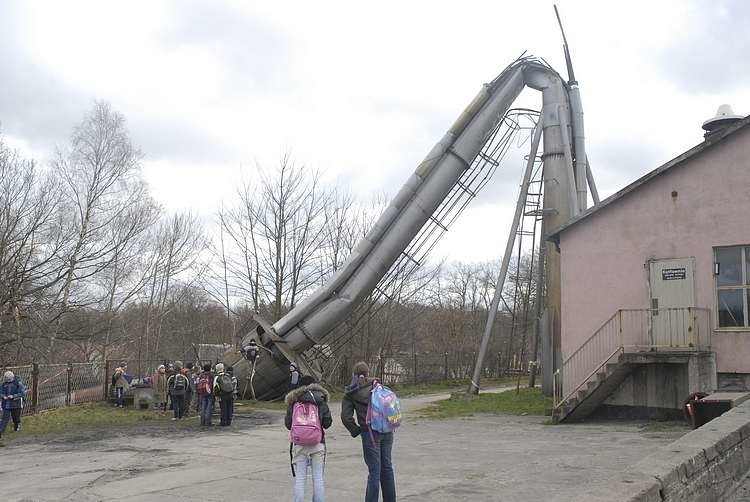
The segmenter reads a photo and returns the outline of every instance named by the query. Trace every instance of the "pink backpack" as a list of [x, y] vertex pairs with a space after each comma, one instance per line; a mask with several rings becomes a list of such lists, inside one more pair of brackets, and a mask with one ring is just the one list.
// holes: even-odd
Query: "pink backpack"
[[322, 441], [323, 433], [318, 407], [315, 403], [309, 402], [295, 402], [292, 415], [292, 423], [290, 433], [290, 440], [294, 445], [307, 446], [316, 445]]

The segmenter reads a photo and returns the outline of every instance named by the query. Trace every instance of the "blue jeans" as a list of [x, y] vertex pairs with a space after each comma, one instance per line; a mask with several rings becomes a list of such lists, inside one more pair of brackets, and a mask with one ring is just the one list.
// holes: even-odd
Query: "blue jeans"
[[124, 407], [125, 402], [124, 399], [124, 388], [120, 387], [116, 387], [116, 405], [119, 406]]
[[368, 468], [368, 478], [365, 498], [365, 502], [378, 502], [380, 489], [382, 488], [383, 502], [396, 502], [396, 495], [394, 473], [391, 457], [394, 437], [394, 433], [380, 433], [372, 430], [372, 437], [369, 431], [363, 431], [360, 435], [362, 439], [364, 460]]
[[307, 477], [307, 466], [310, 465], [311, 469], [313, 489], [313, 493], [312, 502], [324, 502], [325, 498], [324, 481], [323, 473], [325, 452], [319, 451], [309, 456], [305, 455], [298, 456], [295, 462], [295, 473], [296, 471], [295, 483], [294, 502], [304, 502], [305, 498], [305, 488]]
[[210, 426], [212, 421], [212, 414], [214, 403], [214, 399], [212, 394], [205, 395], [200, 395], [200, 408], [201, 426]]

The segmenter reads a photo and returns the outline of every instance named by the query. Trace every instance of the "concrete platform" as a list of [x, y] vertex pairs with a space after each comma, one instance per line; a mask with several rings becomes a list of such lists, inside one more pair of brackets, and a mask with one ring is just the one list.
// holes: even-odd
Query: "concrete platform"
[[[5, 466], [0, 475], [2, 501], [100, 500], [147, 501], [173, 499], [204, 501], [253, 501], [272, 502], [292, 499], [287, 436], [280, 411], [265, 415], [244, 415], [229, 430], [217, 427], [207, 430], [171, 430], [169, 426], [146, 427], [142, 430], [104, 431], [71, 434], [34, 443], [12, 444], [0, 450]], [[668, 444], [689, 430], [677, 425], [652, 433], [641, 432], [642, 424], [627, 422], [547, 426], [548, 417], [479, 416], [461, 419], [443, 420], [407, 419], [397, 434], [394, 453], [399, 501], [575, 501], [582, 486], [606, 479], [643, 457], [656, 446]], [[340, 404], [333, 403], [334, 425], [328, 432], [328, 452], [325, 475], [328, 502], [363, 500], [366, 470], [362, 460], [360, 439], [352, 439], [338, 421]], [[441, 396], [403, 400], [406, 417], [418, 408]]]

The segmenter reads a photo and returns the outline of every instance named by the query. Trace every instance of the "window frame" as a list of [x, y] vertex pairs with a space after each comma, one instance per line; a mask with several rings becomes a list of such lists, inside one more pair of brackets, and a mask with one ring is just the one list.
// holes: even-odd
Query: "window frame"
[[[747, 265], [750, 258], [750, 244], [740, 244], [742, 245], [722, 246], [713, 247], [714, 268], [718, 262], [717, 254], [719, 250], [736, 248], [740, 248], [740, 258], [741, 276], [739, 285], [719, 286], [719, 274], [714, 273], [714, 295], [715, 329], [719, 331], [730, 332], [746, 332], [750, 331], [750, 303], [748, 300], [748, 294], [750, 294], [750, 277], [748, 277], [749, 270]], [[720, 326], [719, 303], [719, 291], [741, 291], [744, 326]]]

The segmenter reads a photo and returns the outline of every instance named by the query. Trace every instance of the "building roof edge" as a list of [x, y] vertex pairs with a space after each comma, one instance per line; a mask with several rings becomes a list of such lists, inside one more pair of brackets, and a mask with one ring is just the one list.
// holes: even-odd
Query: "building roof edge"
[[598, 204], [577, 215], [566, 223], [552, 230], [546, 239], [555, 242], [559, 242], [559, 235], [566, 230], [580, 222], [588, 217], [627, 195], [658, 176], [671, 169], [684, 163], [691, 158], [723, 141], [724, 139], [750, 124], [750, 114], [744, 118], [716, 135], [708, 138], [694, 147], [641, 177], [623, 188]]

